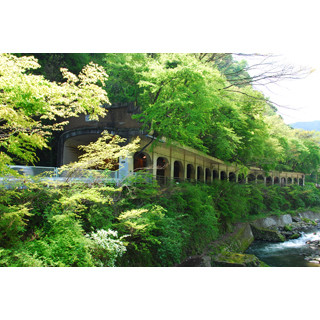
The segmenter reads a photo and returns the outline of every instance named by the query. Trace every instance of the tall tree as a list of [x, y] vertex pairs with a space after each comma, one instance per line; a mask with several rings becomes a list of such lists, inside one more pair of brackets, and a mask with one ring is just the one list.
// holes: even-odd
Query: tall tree
[[61, 130], [66, 123], [63, 119], [85, 113], [90, 114], [94, 117], [106, 115], [106, 110], [100, 107], [102, 103], [109, 103], [107, 94], [101, 87], [107, 78], [104, 69], [92, 63], [83, 68], [78, 77], [63, 67], [61, 70], [65, 83], [52, 82], [39, 75], [34, 75], [29, 71], [41, 68], [36, 59], [32, 57], [18, 57], [8, 54], [0, 54], [0, 60], [0, 169], [5, 169], [7, 164], [11, 162], [13, 158], [19, 159], [26, 163], [33, 163], [36, 159], [35, 149], [48, 147], [47, 140], [53, 130]]

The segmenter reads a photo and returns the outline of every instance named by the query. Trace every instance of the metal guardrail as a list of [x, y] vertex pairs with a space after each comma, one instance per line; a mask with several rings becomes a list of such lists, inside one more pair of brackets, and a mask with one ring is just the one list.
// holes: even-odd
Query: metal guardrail
[[70, 171], [66, 170], [62, 170], [61, 168], [55, 167], [33, 166], [29, 166], [11, 165], [10, 168], [18, 172], [19, 174], [29, 176], [35, 176], [55, 178], [63, 178], [68, 177], [71, 173], [76, 178], [95, 176], [99, 176], [100, 173], [101, 177], [104, 176], [109, 179], [119, 179], [119, 171], [110, 171], [100, 170], [92, 170], [88, 169], [75, 172], [71, 170]]
[[91, 170], [62, 170], [61, 168], [55, 167], [27, 166], [14, 165], [10, 166], [10, 168], [18, 172], [21, 176], [8, 175], [4, 177], [0, 177], [0, 184], [4, 185], [7, 188], [11, 188], [14, 186], [21, 188], [24, 188], [27, 179], [31, 179], [36, 178], [40, 180], [49, 184], [53, 183], [74, 182], [92, 183], [95, 182], [108, 182], [117, 184], [121, 180], [120, 177], [119, 171]]

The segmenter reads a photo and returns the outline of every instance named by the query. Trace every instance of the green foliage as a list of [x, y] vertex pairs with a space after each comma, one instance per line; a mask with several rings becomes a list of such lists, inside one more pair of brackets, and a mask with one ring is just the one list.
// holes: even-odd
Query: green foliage
[[117, 232], [109, 229], [108, 231], [101, 229], [96, 232], [92, 232], [89, 237], [92, 241], [91, 249], [93, 257], [96, 261], [96, 265], [103, 267], [105, 266], [110, 267], [114, 267], [117, 258], [122, 256], [126, 252], [126, 248], [122, 240], [125, 236], [118, 238]]
[[290, 225], [285, 225], [284, 228], [286, 231], [292, 231], [292, 225], [288, 224]]
[[22, 234], [25, 230], [28, 218], [31, 214], [27, 205], [10, 205], [6, 206], [0, 203], [0, 242], [3, 247], [7, 247], [17, 242], [20, 238]]
[[293, 212], [298, 209], [306, 209], [310, 206], [320, 206], [320, 191], [311, 184], [304, 187], [294, 185], [281, 188], [276, 185], [268, 187], [259, 184], [247, 185], [222, 182], [207, 185], [184, 183], [160, 188], [157, 184], [139, 183], [125, 186], [121, 189], [103, 185], [63, 184], [55, 188], [51, 187], [44, 188], [40, 183], [32, 183], [25, 189], [3, 189], [0, 198], [0, 225], [1, 229], [0, 266], [174, 266], [190, 255], [201, 254], [207, 245], [216, 239], [220, 233], [225, 231], [231, 223], [287, 211]]
[[89, 240], [84, 236], [84, 232], [79, 222], [78, 223], [72, 215], [56, 215], [49, 219], [49, 227], [47, 233], [41, 239], [28, 242], [26, 246], [27, 251], [39, 254], [43, 259], [43, 263], [47, 266], [89, 266], [93, 266], [93, 260], [89, 250], [90, 244]]
[[40, 67], [35, 57], [18, 57], [8, 54], [0, 54], [0, 149], [0, 172], [6, 168], [6, 164], [10, 163], [13, 158], [19, 159], [26, 163], [34, 163], [36, 159], [35, 149], [48, 148], [47, 141], [53, 130], [61, 130], [66, 123], [60, 119], [79, 115], [81, 113], [88, 113], [96, 118], [105, 115], [105, 110], [99, 106], [103, 103], [109, 103], [106, 92], [100, 87], [108, 77], [103, 68], [91, 63], [84, 67], [77, 77], [65, 68], [61, 68], [61, 73], [66, 82], [62, 83], [50, 82], [40, 75], [35, 75], [30, 72]]

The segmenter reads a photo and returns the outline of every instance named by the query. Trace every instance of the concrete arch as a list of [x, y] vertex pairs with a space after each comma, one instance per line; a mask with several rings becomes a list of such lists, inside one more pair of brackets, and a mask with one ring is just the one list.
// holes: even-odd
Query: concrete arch
[[292, 184], [292, 178], [290, 177], [288, 177], [287, 182], [287, 184]]
[[193, 165], [192, 164], [188, 164], [187, 167], [186, 174], [186, 178], [189, 180], [194, 180], [195, 178], [195, 170]]
[[[77, 147], [80, 145], [86, 145], [97, 140], [101, 135], [102, 132], [106, 130], [111, 134], [115, 134], [115, 129], [110, 127], [98, 128], [89, 128], [83, 127], [85, 128], [79, 128], [71, 130], [65, 132], [59, 137], [58, 148], [58, 153], [57, 162], [58, 166], [70, 163], [78, 160], [78, 156], [82, 154]], [[120, 133], [120, 135], [126, 137], [126, 133]]]
[[174, 179], [180, 181], [184, 180], [184, 170], [183, 165], [181, 161], [176, 160], [173, 165], [174, 165], [173, 175]]
[[250, 173], [247, 177], [248, 179], [248, 183], [251, 183], [252, 184], [256, 182], [256, 176], [254, 174]]
[[156, 175], [156, 177], [159, 183], [166, 183], [167, 181], [170, 177], [170, 164], [167, 158], [161, 156], [157, 158]]
[[97, 133], [93, 133], [91, 134], [81, 134], [73, 136], [71, 136], [65, 139], [63, 145], [61, 165], [62, 163], [63, 165], [78, 161], [80, 156], [85, 153], [77, 147], [81, 145], [87, 145], [93, 142], [97, 141], [97, 140], [100, 136], [101, 135]]
[[257, 183], [262, 184], [264, 183], [264, 176], [261, 174], [260, 173], [257, 177]]
[[220, 174], [221, 180], [227, 180], [227, 175], [225, 171], [221, 171]]
[[299, 185], [302, 186], [303, 186], [303, 179], [301, 178], [299, 178]]
[[136, 152], [134, 155], [134, 172], [141, 171], [146, 171], [152, 173], [152, 162], [151, 158], [149, 154], [145, 152]]
[[218, 180], [219, 178], [219, 174], [218, 170], [215, 170], [215, 168], [212, 172], [213, 181], [214, 180]]
[[212, 179], [211, 174], [211, 170], [208, 168], [206, 168], [205, 171], [205, 179], [206, 183], [211, 183], [212, 180], [211, 177]]
[[298, 179], [296, 178], [294, 178], [294, 184], [298, 184]]
[[204, 182], [204, 172], [202, 167], [201, 166], [197, 166], [197, 181]]
[[280, 180], [279, 177], [274, 177], [274, 184], [280, 184]]
[[236, 182], [236, 174], [234, 172], [230, 172], [229, 175], [229, 181], [232, 182]]
[[273, 177], [269, 176], [267, 177], [266, 178], [266, 185], [268, 186], [272, 185], [272, 178]]

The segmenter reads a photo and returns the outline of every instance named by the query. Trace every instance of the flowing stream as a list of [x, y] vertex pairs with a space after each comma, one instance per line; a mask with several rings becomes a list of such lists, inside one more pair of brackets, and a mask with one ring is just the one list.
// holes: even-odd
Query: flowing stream
[[266, 263], [270, 266], [275, 267], [320, 267], [320, 263], [316, 263], [310, 262], [304, 259], [306, 256], [310, 256], [313, 254], [320, 254], [320, 249], [313, 249], [305, 242], [309, 241], [320, 240], [320, 232], [319, 228], [315, 227], [303, 233], [301, 237], [297, 239], [286, 241], [282, 243], [274, 243], [263, 241], [254, 241], [252, 245], [248, 249], [246, 253], [255, 255], [261, 260]]

